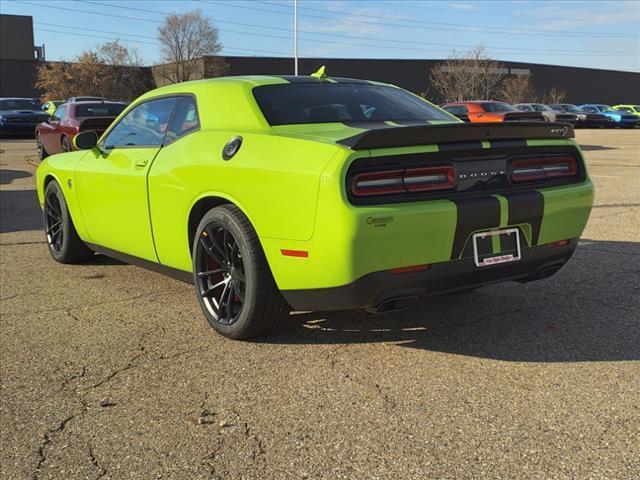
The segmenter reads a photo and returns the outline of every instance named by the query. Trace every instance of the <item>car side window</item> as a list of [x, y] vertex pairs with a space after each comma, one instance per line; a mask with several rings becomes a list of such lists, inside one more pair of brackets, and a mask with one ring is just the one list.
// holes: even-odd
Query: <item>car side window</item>
[[172, 119], [166, 135], [165, 143], [168, 144], [200, 128], [200, 124], [199, 119], [196, 101], [192, 96], [182, 96], [176, 98], [176, 103]]
[[128, 147], [153, 147], [162, 145], [176, 99], [172, 97], [147, 101], [135, 107], [127, 113], [105, 138], [103, 148], [110, 149]]
[[62, 106], [57, 109], [51, 117], [51, 120], [58, 121], [58, 122], [63, 119], [66, 112], [67, 108], [66, 106]]

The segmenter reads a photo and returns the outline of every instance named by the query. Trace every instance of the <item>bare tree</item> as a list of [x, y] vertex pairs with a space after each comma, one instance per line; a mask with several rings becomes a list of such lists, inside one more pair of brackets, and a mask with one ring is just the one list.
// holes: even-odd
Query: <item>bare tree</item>
[[105, 43], [97, 47], [97, 55], [102, 62], [108, 65], [119, 66], [134, 66], [138, 67], [142, 65], [142, 61], [139, 55], [137, 48], [130, 49], [125, 45], [121, 44], [117, 38], [115, 41]]
[[549, 104], [555, 104], [562, 103], [565, 99], [567, 94], [566, 90], [562, 90], [555, 87], [553, 87], [549, 90], [543, 95], [543, 102]]
[[167, 80], [174, 83], [197, 79], [204, 78], [204, 69], [200, 68], [199, 61], [202, 57], [216, 55], [221, 50], [221, 46], [218, 42], [218, 34], [209, 17], [204, 16], [200, 9], [182, 14], [172, 14], [167, 16], [164, 23], [159, 29], [159, 38], [161, 45], [161, 52], [164, 61], [170, 64], [172, 68], [165, 69]]
[[103, 96], [108, 98], [122, 100], [130, 100], [138, 96], [151, 88], [150, 78], [139, 65], [140, 60], [135, 52], [116, 41], [97, 46], [96, 50], [85, 51], [77, 57], [74, 62], [48, 62], [38, 66], [36, 87], [44, 91], [45, 99], [64, 99], [72, 96], [91, 95]]
[[475, 99], [490, 99], [498, 95], [507, 70], [502, 64], [489, 58], [484, 45], [480, 45], [466, 52], [453, 51], [447, 60], [436, 65], [431, 71], [429, 78], [431, 85], [441, 96], [443, 101], [448, 102]]
[[533, 102], [536, 100], [535, 95], [535, 91], [532, 84], [530, 75], [516, 75], [506, 79], [503, 83], [501, 98], [508, 103], [514, 104], [528, 102]]

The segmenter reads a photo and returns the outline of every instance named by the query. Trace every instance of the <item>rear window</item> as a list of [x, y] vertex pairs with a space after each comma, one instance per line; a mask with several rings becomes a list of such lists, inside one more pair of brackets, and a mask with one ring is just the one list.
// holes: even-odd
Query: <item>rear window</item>
[[551, 108], [543, 104], [533, 104], [532, 106], [535, 111], [540, 112], [547, 111], [551, 111]]
[[580, 112], [581, 111], [577, 106], [568, 104], [560, 104], [562, 105], [557, 105], [559, 108], [559, 110], [572, 113]]
[[454, 105], [450, 105], [448, 106], [444, 106], [443, 109], [454, 115], [464, 115], [468, 114], [467, 108], [466, 106]]
[[481, 104], [482, 108], [487, 112], [516, 112], [519, 110], [504, 102], [485, 102]]
[[270, 125], [326, 123], [335, 122], [427, 121], [436, 120], [455, 122], [452, 117], [419, 98], [403, 90], [393, 87], [365, 84], [333, 83], [310, 83], [267, 85], [254, 88], [253, 93], [262, 112]]
[[89, 104], [77, 105], [75, 109], [75, 117], [102, 117], [117, 116], [124, 110], [127, 105], [125, 104], [106, 104], [99, 103], [95, 104]]

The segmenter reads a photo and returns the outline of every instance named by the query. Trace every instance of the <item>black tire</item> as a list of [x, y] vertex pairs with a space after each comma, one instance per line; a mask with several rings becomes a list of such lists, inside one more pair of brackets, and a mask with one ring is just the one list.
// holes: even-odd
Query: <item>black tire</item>
[[70, 152], [71, 150], [71, 145], [68, 137], [64, 136], [63, 135], [61, 142], [63, 152]]
[[89, 258], [95, 254], [82, 242], [77, 233], [67, 207], [63, 192], [59, 184], [53, 179], [47, 186], [44, 194], [45, 200], [43, 212], [45, 233], [45, 236], [50, 253], [55, 260], [61, 263], [75, 263]]
[[42, 161], [49, 156], [48, 155], [42, 144], [41, 137], [39, 133], [36, 133], [36, 142], [38, 153], [39, 160]]
[[204, 215], [197, 228], [193, 244], [192, 256], [194, 281], [198, 301], [204, 314], [211, 326], [225, 337], [236, 339], [246, 339], [267, 334], [275, 329], [288, 312], [288, 306], [277, 288], [256, 233], [248, 219], [236, 206], [226, 204], [211, 209]]

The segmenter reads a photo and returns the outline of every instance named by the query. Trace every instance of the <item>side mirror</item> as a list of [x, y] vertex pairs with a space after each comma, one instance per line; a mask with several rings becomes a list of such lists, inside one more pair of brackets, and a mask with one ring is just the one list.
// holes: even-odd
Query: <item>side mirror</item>
[[73, 144], [76, 149], [81, 150], [85, 150], [94, 148], [97, 144], [98, 140], [98, 136], [96, 132], [92, 130], [89, 130], [78, 133], [73, 139]]

